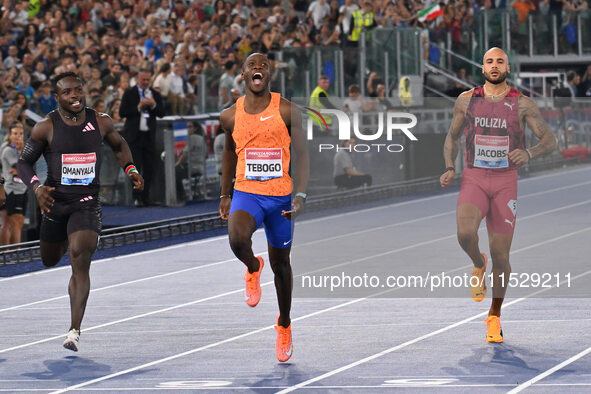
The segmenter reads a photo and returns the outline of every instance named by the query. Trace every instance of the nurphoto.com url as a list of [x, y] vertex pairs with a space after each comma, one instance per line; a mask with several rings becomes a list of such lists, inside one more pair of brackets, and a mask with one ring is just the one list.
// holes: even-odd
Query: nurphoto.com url
[[[357, 275], [348, 275], [343, 272], [339, 275], [301, 275], [301, 287], [305, 289], [327, 289], [331, 292], [336, 290], [361, 288], [372, 289], [382, 288], [387, 289], [403, 288], [411, 289], [415, 288], [422, 289], [427, 289], [432, 292], [442, 289], [478, 287], [482, 285], [482, 281], [486, 281], [487, 286], [495, 286], [492, 273], [486, 274], [481, 280], [466, 273], [459, 275], [450, 275], [444, 272], [434, 274], [429, 272], [423, 275], [390, 275], [384, 276], [372, 275], [365, 273]], [[499, 280], [499, 286], [513, 288], [532, 288], [571, 287], [571, 272], [566, 273], [512, 273], [508, 275], [501, 274]]]

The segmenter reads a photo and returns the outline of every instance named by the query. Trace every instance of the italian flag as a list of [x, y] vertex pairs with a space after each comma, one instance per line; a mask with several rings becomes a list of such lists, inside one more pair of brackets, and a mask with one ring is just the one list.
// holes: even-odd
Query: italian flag
[[419, 22], [429, 21], [434, 19], [442, 15], [443, 15], [443, 11], [437, 2], [436, 4], [430, 6], [420, 11], [417, 15]]

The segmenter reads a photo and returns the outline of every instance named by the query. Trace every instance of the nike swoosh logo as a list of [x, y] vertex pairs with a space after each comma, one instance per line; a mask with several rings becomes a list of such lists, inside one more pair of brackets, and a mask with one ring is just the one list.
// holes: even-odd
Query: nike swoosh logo
[[283, 243], [284, 245], [285, 246], [291, 243], [291, 240]]
[[269, 116], [267, 117], [263, 117], [261, 114], [260, 121], [264, 121], [273, 117], [274, 115]]
[[286, 355], [290, 357], [291, 357], [293, 350], [293, 345], [287, 353], [286, 351]]

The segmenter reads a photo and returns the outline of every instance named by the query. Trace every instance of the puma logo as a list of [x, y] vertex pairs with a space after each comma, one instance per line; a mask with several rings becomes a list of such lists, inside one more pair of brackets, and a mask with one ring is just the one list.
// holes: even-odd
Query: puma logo
[[514, 221], [515, 220], [511, 221], [507, 219], [505, 219], [505, 222], [510, 224], [513, 229], [514, 226]]
[[510, 104], [506, 102], [504, 102], [504, 105], [508, 106], [512, 111], [513, 109], [514, 104]]

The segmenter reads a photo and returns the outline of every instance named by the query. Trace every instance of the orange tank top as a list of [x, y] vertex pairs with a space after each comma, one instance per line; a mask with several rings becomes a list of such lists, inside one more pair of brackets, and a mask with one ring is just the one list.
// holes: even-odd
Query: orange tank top
[[239, 98], [236, 102], [234, 129], [232, 135], [236, 146], [235, 150], [237, 159], [235, 190], [261, 195], [274, 196], [284, 196], [292, 193], [292, 181], [289, 174], [291, 137], [280, 113], [280, 101], [281, 97], [279, 93], [271, 93], [271, 102], [262, 112], [255, 114], [247, 114], [244, 109], [244, 96]]

